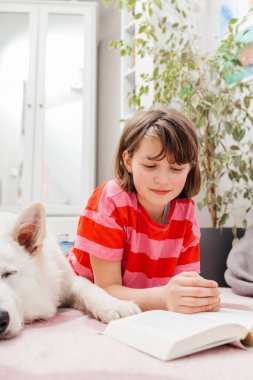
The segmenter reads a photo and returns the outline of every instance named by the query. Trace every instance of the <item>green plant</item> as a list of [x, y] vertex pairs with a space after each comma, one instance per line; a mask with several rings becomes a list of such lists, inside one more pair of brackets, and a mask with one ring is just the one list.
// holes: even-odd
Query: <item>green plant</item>
[[169, 105], [174, 103], [189, 115], [197, 128], [199, 133], [201, 153], [200, 157], [204, 195], [199, 207], [208, 207], [213, 227], [221, 227], [226, 224], [231, 210], [241, 196], [247, 204], [242, 216], [242, 224], [245, 228], [247, 224], [247, 214], [251, 209], [253, 201], [253, 142], [249, 139], [252, 132], [253, 118], [250, 113], [250, 108], [253, 96], [253, 86], [251, 81], [236, 81], [233, 85], [228, 85], [229, 78], [236, 72], [243, 70], [242, 65], [238, 57], [245, 44], [237, 38], [246, 18], [240, 22], [236, 19], [231, 19], [228, 26], [228, 33], [218, 44], [216, 50], [209, 53], [202, 53], [200, 46], [201, 41], [194, 28], [194, 1], [183, 0], [179, 1], [171, 0], [144, 0], [140, 1], [130, 0], [123, 1], [117, 0], [113, 2], [120, 10], [124, 7], [132, 14], [138, 26], [138, 32], [133, 46], [127, 45], [123, 40], [111, 41], [110, 48], [119, 49], [122, 56], [133, 54], [133, 48], [137, 57], [142, 58], [146, 56], [152, 57], [152, 73], [141, 73], [142, 84], [128, 95], [129, 104], [135, 104], [137, 109], [142, 108], [142, 100], [152, 87], [153, 106]]

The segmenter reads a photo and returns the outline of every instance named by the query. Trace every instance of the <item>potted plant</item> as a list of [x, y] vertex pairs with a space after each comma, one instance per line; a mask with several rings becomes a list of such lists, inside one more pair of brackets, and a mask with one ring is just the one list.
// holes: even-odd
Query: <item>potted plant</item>
[[[204, 53], [201, 47], [201, 40], [196, 31], [194, 24], [195, 17], [194, 10], [196, 2], [185, 0], [181, 1], [169, 0], [165, 1], [157, 0], [148, 0], [140, 2], [129, 0], [123, 1], [119, 0], [117, 4], [119, 8], [126, 7], [132, 14], [138, 24], [138, 32], [132, 47], [121, 40], [111, 41], [110, 48], [120, 49], [121, 55], [133, 54], [133, 48], [137, 59], [147, 56], [152, 57], [152, 69], [150, 73], [139, 74], [142, 79], [141, 85], [128, 95], [128, 102], [141, 109], [143, 105], [142, 99], [152, 87], [152, 94], [153, 106], [169, 105], [174, 103], [189, 115], [198, 130], [200, 145], [200, 158], [203, 188], [203, 198], [198, 204], [200, 208], [207, 207], [214, 232], [217, 236], [209, 238], [208, 244], [224, 237], [228, 233], [230, 237], [230, 242], [225, 242], [226, 246], [222, 248], [220, 239], [219, 244], [221, 251], [219, 258], [224, 263], [218, 265], [223, 277], [227, 253], [231, 247], [231, 242], [238, 232], [233, 221], [232, 230], [227, 231], [224, 227], [228, 225], [230, 214], [236, 207], [239, 200], [244, 202], [241, 212], [239, 225], [246, 229], [247, 223], [247, 216], [252, 207], [253, 199], [253, 143], [250, 137], [253, 121], [250, 109], [253, 96], [253, 82], [239, 79], [243, 77], [245, 68], [242, 53], [248, 44], [246, 36], [251, 32], [250, 28], [242, 28], [249, 15], [245, 16], [244, 20], [231, 19], [228, 24], [228, 31], [225, 37], [220, 40], [215, 50]], [[202, 250], [206, 260], [206, 249], [205, 239], [206, 229], [202, 229]], [[217, 252], [217, 248], [209, 248], [213, 256]], [[217, 268], [216, 258], [211, 258], [214, 263]], [[205, 273], [208, 278], [210, 273]], [[239, 236], [243, 231], [239, 230]]]

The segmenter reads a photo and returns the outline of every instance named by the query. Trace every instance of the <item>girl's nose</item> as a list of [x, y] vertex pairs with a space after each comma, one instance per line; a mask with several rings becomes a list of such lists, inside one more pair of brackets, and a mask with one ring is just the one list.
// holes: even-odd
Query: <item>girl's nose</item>
[[169, 181], [169, 176], [167, 171], [165, 175], [165, 173], [161, 173], [154, 178], [155, 183], [160, 184], [166, 185]]

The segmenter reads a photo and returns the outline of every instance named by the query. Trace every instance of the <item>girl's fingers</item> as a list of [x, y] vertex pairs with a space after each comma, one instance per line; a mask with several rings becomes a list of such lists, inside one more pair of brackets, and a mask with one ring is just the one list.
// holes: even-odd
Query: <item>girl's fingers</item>
[[170, 305], [169, 309], [182, 313], [195, 313], [213, 311], [218, 311], [220, 308], [220, 290], [217, 283], [212, 280], [207, 280], [202, 277], [196, 272], [183, 272], [170, 280], [166, 287], [168, 299]]
[[190, 307], [186, 306], [179, 306], [176, 311], [180, 313], [191, 314], [202, 312], [218, 311], [217, 310], [213, 310], [213, 308], [209, 306]]
[[181, 297], [179, 306], [198, 307], [206, 306], [210, 306], [213, 308], [220, 304], [220, 300], [219, 297], [213, 297], [201, 298], [185, 297]]
[[219, 286], [218, 285], [215, 281], [211, 280], [207, 280], [199, 276], [182, 276], [172, 279], [171, 282], [176, 283], [179, 285], [187, 287], [201, 287], [212, 288], [216, 288]]
[[221, 307], [220, 301], [218, 304], [214, 305], [210, 311], [219, 311]]
[[203, 298], [210, 297], [219, 297], [220, 293], [220, 289], [216, 287], [199, 287], [181, 286], [176, 289], [178, 296], [183, 297]]

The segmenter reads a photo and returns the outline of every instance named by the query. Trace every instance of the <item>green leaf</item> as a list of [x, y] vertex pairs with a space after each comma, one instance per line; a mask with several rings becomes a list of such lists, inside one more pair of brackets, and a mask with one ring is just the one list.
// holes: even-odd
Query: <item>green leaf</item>
[[146, 24], [142, 24], [139, 29], [138, 32], [140, 34], [146, 31], [147, 27], [147, 25]]
[[183, 9], [182, 12], [182, 16], [185, 18], [187, 18], [187, 15], [185, 11]]
[[130, 9], [134, 7], [135, 7], [136, 0], [127, 0], [127, 4]]
[[155, 67], [154, 71], [153, 69], [153, 75], [154, 79], [157, 79], [159, 72], [159, 71], [158, 67]]
[[245, 96], [243, 100], [244, 104], [246, 108], [249, 108], [251, 99], [249, 96]]
[[137, 13], [135, 16], [135, 20], [139, 20], [142, 16], [142, 13]]
[[245, 134], [246, 131], [242, 129], [241, 130], [235, 129], [232, 134], [233, 137], [235, 141], [236, 141], [240, 142], [243, 138]]
[[218, 205], [221, 206], [222, 204], [222, 197], [219, 195], [218, 195], [216, 200], [217, 200]]
[[155, 4], [158, 8], [161, 8], [162, 6], [161, 0], [153, 0]]
[[167, 17], [165, 15], [162, 19], [162, 24], [165, 24], [167, 21]]
[[247, 228], [247, 224], [248, 224], [246, 219], [243, 219], [242, 222], [244, 228], [246, 229]]
[[238, 244], [239, 240], [238, 238], [234, 238], [232, 242], [232, 248], [233, 248]]
[[232, 150], [236, 150], [234, 151], [239, 150], [241, 149], [237, 146], [235, 145], [234, 145], [230, 146], [231, 151]]
[[246, 174], [242, 174], [242, 178], [247, 184], [249, 180]]
[[221, 227], [225, 225], [229, 217], [229, 215], [230, 214], [226, 213], [222, 215], [219, 220], [219, 227]]
[[247, 28], [243, 33], [242, 35], [245, 36], [250, 30], [250, 28]]
[[149, 17], [152, 17], [153, 13], [153, 9], [151, 8], [149, 8], [148, 13], [149, 13]]
[[230, 180], [236, 180], [237, 176], [237, 173], [235, 171], [231, 170], [229, 170], [228, 175]]
[[240, 161], [241, 163], [242, 156], [240, 155], [236, 156], [233, 158], [233, 160], [235, 167], [239, 167]]
[[236, 18], [231, 18], [229, 21], [230, 26], [231, 25], [234, 24], [239, 20]]
[[119, 48], [121, 41], [119, 40], [111, 40], [108, 45], [109, 49], [112, 49], [117, 50]]
[[241, 173], [245, 173], [246, 169], [247, 169], [247, 165], [245, 161], [243, 161], [245, 160], [241, 161], [239, 165], [239, 169]]
[[236, 58], [233, 59], [232, 58], [230, 62], [234, 64], [235, 66], [239, 66], [242, 67], [242, 64], [240, 60]]
[[229, 134], [233, 133], [232, 132], [233, 127], [231, 122], [225, 121], [224, 125], [225, 127], [226, 132]]

